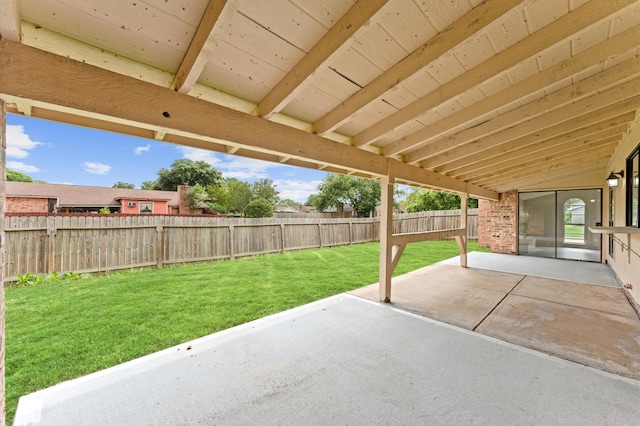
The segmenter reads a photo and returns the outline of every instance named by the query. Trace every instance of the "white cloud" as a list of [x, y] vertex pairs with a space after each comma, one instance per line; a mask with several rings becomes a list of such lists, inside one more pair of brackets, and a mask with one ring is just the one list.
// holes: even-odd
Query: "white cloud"
[[305, 202], [311, 194], [318, 192], [318, 185], [323, 181], [309, 181], [287, 180], [276, 180], [274, 183], [281, 199], [291, 199], [298, 202]]
[[13, 161], [7, 161], [5, 166], [9, 169], [25, 173], [34, 173], [41, 172], [39, 168], [33, 165], [25, 164], [23, 162]]
[[282, 164], [241, 157], [230, 156], [199, 149], [186, 147], [177, 148], [183, 153], [183, 157], [195, 161], [204, 161], [221, 171], [225, 178], [236, 178], [241, 180], [250, 181], [266, 178], [269, 176], [266, 170], [270, 169], [283, 167]]
[[103, 175], [101, 174], [106, 174], [110, 171], [112, 167], [111, 166], [100, 163], [89, 162], [85, 162], [84, 165], [84, 170], [89, 173], [94, 174]]
[[14, 158], [25, 158], [29, 155], [28, 151], [33, 149], [42, 144], [41, 142], [33, 141], [28, 134], [25, 133], [23, 125], [6, 125], [6, 135], [7, 143], [6, 156]]
[[141, 154], [150, 150], [151, 146], [152, 145], [148, 144], [145, 146], [139, 146], [135, 148], [134, 153], [137, 155], [141, 155]]

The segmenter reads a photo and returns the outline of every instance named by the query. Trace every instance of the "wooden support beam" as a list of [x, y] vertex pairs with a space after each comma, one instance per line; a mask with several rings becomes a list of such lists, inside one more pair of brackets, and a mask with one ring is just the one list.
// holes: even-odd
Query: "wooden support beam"
[[256, 107], [255, 114], [268, 119], [283, 108], [301, 91], [306, 88], [314, 75], [320, 70], [326, 67], [329, 62], [339, 57], [372, 25], [376, 19], [384, 15], [383, 9], [389, 0], [369, 0], [365, 1], [357, 1], [313, 47], [287, 74]]
[[468, 194], [460, 194], [461, 203], [460, 212], [460, 227], [464, 233], [456, 237], [456, 241], [459, 248], [460, 254], [460, 266], [466, 268], [467, 266], [467, 253], [468, 249], [467, 245], [468, 233]]
[[624, 52], [637, 46], [640, 35], [640, 24], [590, 48], [585, 50], [570, 58], [547, 68], [476, 103], [444, 118], [385, 147], [383, 153], [387, 156], [397, 155], [411, 149], [419, 143], [426, 143], [434, 138], [444, 134], [480, 118], [487, 117], [501, 107], [544, 89], [549, 86], [581, 72], [595, 63], [602, 63], [613, 55]]
[[387, 175], [390, 167], [420, 186], [428, 186], [459, 192], [468, 192], [480, 198], [497, 199], [498, 193], [445, 176], [425, 171], [416, 167], [291, 127], [205, 101], [188, 95], [23, 45], [4, 39], [0, 41], [0, 98], [28, 102], [39, 107], [32, 110], [35, 117], [47, 111], [60, 111], [68, 123], [77, 124], [76, 119], [86, 125], [100, 129], [104, 126], [112, 126], [126, 132], [153, 135], [153, 131], [162, 130], [167, 132], [165, 140], [206, 149], [209, 144], [213, 146], [227, 145], [240, 146], [239, 154], [245, 150], [266, 154], [276, 162], [278, 157], [288, 157], [308, 163], [310, 167], [318, 163], [374, 177]]
[[[520, 130], [527, 128], [529, 133], [568, 120], [573, 117], [628, 98], [634, 94], [640, 93], [640, 56], [626, 61], [579, 82], [505, 113], [479, 125], [470, 128], [448, 138], [434, 142], [428, 143], [423, 147], [411, 151], [405, 156], [407, 163], [414, 163], [422, 160], [429, 156], [438, 154], [505, 129], [513, 129], [517, 124]], [[598, 93], [602, 87], [610, 87], [619, 84], [605, 92]], [[636, 79], [627, 82], [631, 77]]]
[[454, 229], [450, 229], [435, 231], [418, 232], [398, 234], [393, 234], [391, 240], [393, 245], [404, 245], [412, 243], [427, 241], [440, 240], [462, 236], [463, 236], [467, 229], [456, 228]]
[[197, 81], [208, 60], [213, 54], [213, 50], [223, 28], [223, 23], [229, 20], [237, 8], [236, 0], [209, 0], [209, 2], [187, 51], [170, 87], [182, 93], [188, 93], [193, 87]]
[[603, 2], [593, 1], [586, 3], [569, 13], [559, 18], [527, 37], [516, 43], [456, 78], [442, 85], [437, 89], [377, 123], [354, 137], [354, 144], [360, 145], [372, 142], [386, 133], [395, 129], [407, 122], [475, 86], [480, 82], [485, 81], [514, 66], [524, 60], [572, 36], [577, 32], [590, 25], [594, 24], [612, 14], [633, 3], [635, 0], [619, 0]]
[[[457, 45], [475, 33], [481, 30], [517, 5], [523, 0], [489, 0], [481, 3], [398, 63], [385, 72], [316, 122], [315, 127], [317, 134], [325, 134], [335, 129], [351, 116], [393, 88], [401, 81], [416, 73]], [[361, 146], [371, 142], [368, 140], [354, 140], [356, 145]]]
[[[380, 253], [379, 286], [379, 299], [381, 302], [390, 303], [391, 299], [391, 282], [394, 264], [397, 264], [397, 259], [394, 263], [393, 240], [392, 241], [393, 228], [393, 197], [395, 180], [393, 176], [385, 175], [380, 178], [381, 194], [380, 236]], [[402, 250], [395, 253], [398, 259]]]

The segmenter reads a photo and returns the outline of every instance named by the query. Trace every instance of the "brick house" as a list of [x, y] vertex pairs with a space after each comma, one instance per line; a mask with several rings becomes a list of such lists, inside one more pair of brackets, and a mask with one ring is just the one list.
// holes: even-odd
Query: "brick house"
[[174, 191], [164, 191], [112, 188], [89, 186], [18, 182], [6, 182], [6, 213], [51, 213], [56, 212], [77, 213], [97, 212], [106, 206], [112, 213], [131, 214], [180, 214], [178, 192]]

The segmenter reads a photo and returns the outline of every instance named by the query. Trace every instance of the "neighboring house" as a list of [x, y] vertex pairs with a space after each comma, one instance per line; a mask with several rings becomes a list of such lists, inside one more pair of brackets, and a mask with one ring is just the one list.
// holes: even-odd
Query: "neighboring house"
[[112, 188], [89, 186], [17, 182], [6, 182], [6, 213], [78, 213], [97, 212], [106, 206], [112, 213], [133, 214], [175, 214], [192, 212], [179, 212], [178, 191], [164, 191]]

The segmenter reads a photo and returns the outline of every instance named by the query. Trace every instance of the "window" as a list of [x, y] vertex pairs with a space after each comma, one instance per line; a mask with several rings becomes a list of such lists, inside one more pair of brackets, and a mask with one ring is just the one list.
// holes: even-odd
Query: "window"
[[626, 197], [627, 202], [626, 205], [627, 210], [626, 215], [626, 226], [640, 227], [639, 218], [639, 214], [640, 186], [639, 182], [640, 160], [640, 144], [631, 154], [627, 159], [625, 176], [627, 192]]
[[153, 203], [147, 203], [141, 202], [140, 205], [140, 213], [145, 214], [151, 214], [153, 211]]

